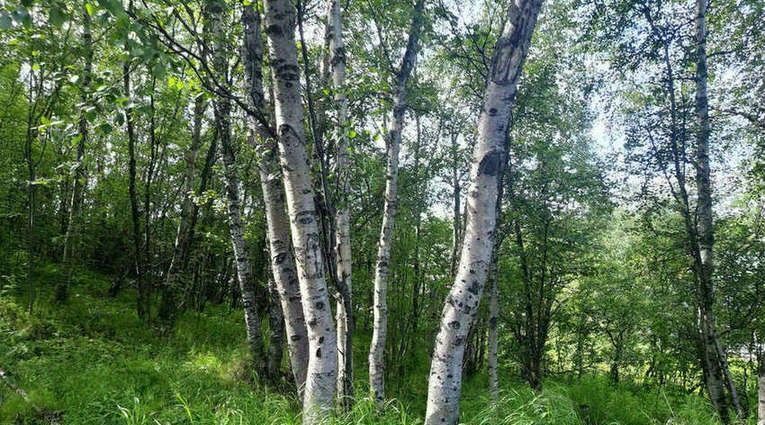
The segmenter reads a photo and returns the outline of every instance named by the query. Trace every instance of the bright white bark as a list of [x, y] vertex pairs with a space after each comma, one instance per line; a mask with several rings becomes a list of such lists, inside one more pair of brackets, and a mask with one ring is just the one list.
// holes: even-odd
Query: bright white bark
[[335, 105], [337, 112], [337, 131], [335, 169], [337, 180], [337, 196], [335, 208], [335, 242], [336, 272], [337, 280], [341, 289], [341, 298], [336, 307], [338, 367], [337, 391], [343, 405], [347, 405], [346, 400], [352, 396], [353, 372], [351, 331], [352, 333], [352, 311], [347, 311], [352, 305], [352, 267], [350, 225], [350, 215], [348, 206], [349, 178], [348, 150], [349, 146], [347, 134], [348, 116], [348, 103], [345, 91], [345, 72], [346, 64], [345, 49], [342, 31], [342, 18], [339, 0], [329, 0], [328, 7], [329, 60], [331, 71]]
[[371, 392], [379, 408], [384, 402], [384, 357], [387, 332], [387, 288], [389, 269], [391, 243], [397, 203], [397, 187], [399, 154], [406, 104], [406, 83], [413, 68], [417, 53], [423, 18], [424, 0], [417, 0], [413, 13], [407, 46], [396, 79], [394, 90], [393, 114], [386, 140], [387, 148], [386, 181], [382, 226], [379, 238], [373, 297], [373, 332], [369, 356], [369, 375]]
[[455, 281], [445, 302], [430, 371], [426, 419], [426, 425], [447, 424], [457, 424], [459, 417], [459, 403], [461, 388], [463, 355], [469, 331], [476, 314], [489, 269], [494, 245], [499, 182], [505, 165], [510, 115], [514, 102], [518, 79], [521, 73], [542, 0], [515, 0], [509, 5], [508, 16], [502, 36], [498, 39], [493, 56], [490, 73], [478, 124], [479, 138], [474, 150], [467, 201], [466, 226], [460, 260]]
[[[300, 289], [291, 246], [289, 223], [286, 212], [284, 191], [276, 156], [277, 146], [269, 128], [255, 117], [249, 117], [252, 130], [250, 141], [259, 152], [259, 174], [264, 201], [272, 274], [284, 317], [288, 349], [293, 376], [299, 395], [304, 390], [308, 362], [308, 338], [301, 301]], [[262, 75], [263, 46], [260, 33], [260, 16], [251, 4], [243, 9], [242, 21], [244, 29], [243, 61], [246, 75], [246, 87], [249, 95], [248, 102], [252, 108], [264, 120], [268, 116], [263, 88]], [[257, 134], [259, 140], [254, 139]]]
[[336, 331], [329, 302], [316, 210], [303, 128], [303, 107], [300, 92], [299, 70], [294, 36], [295, 24], [295, 10], [289, 0], [265, 0], [266, 31], [269, 41], [270, 64], [274, 78], [275, 113], [279, 150], [296, 263], [309, 342], [309, 357], [303, 403], [304, 423], [317, 423], [332, 409], [335, 391], [337, 366]]

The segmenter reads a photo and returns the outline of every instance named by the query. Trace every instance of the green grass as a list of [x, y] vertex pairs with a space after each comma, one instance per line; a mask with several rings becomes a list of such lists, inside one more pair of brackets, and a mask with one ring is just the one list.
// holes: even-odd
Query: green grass
[[[11, 373], [10, 380], [28, 393], [28, 401], [0, 383], [0, 423], [33, 424], [50, 423], [52, 418], [66, 424], [299, 424], [299, 402], [288, 392], [257, 386], [246, 370], [247, 355], [240, 311], [213, 305], [202, 313], [190, 312], [181, 317], [173, 335], [164, 338], [142, 324], [135, 315], [131, 294], [127, 291], [114, 300], [105, 296], [109, 280], [94, 273], [77, 273], [70, 303], [63, 306], [49, 305], [50, 294], [40, 294], [33, 316], [26, 312], [26, 294], [7, 290], [0, 298], [0, 368]], [[463, 421], [470, 424], [633, 425], [696, 425], [717, 424], [706, 401], [698, 396], [628, 385], [612, 386], [605, 379], [596, 377], [568, 382], [548, 380], [542, 394], [535, 394], [520, 382], [505, 382], [499, 402], [494, 406], [487, 397], [485, 375], [479, 374], [466, 380], [462, 406]], [[424, 413], [428, 356], [423, 352], [421, 362], [408, 366], [406, 375], [388, 383], [389, 392], [396, 397], [380, 415], [368, 399], [361, 398], [350, 412], [331, 419], [332, 424], [420, 424]], [[364, 351], [367, 347], [366, 340], [360, 339], [357, 344], [357, 394], [365, 394]], [[38, 287], [50, 288], [61, 275], [50, 265], [40, 272]]]

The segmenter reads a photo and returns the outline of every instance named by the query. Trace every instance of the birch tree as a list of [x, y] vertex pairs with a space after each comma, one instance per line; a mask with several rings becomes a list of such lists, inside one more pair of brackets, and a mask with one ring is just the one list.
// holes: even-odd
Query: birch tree
[[378, 407], [382, 406], [384, 399], [385, 348], [387, 333], [387, 291], [392, 235], [396, 211], [400, 144], [406, 109], [406, 83], [414, 68], [423, 22], [424, 0], [417, 0], [413, 11], [408, 40], [401, 64], [395, 76], [393, 111], [386, 139], [386, 181], [382, 224], [378, 243], [373, 295], [373, 331], [369, 357], [369, 376], [371, 392]]
[[349, 139], [347, 134], [348, 120], [348, 102], [346, 94], [346, 61], [341, 9], [339, 0], [328, 0], [328, 21], [329, 59], [335, 105], [337, 112], [337, 119], [335, 147], [336, 148], [334, 169], [337, 181], [337, 194], [335, 205], [335, 240], [334, 253], [336, 264], [336, 278], [339, 286], [340, 298], [336, 308], [338, 365], [337, 386], [338, 397], [345, 408], [350, 407], [350, 400], [353, 395], [353, 367], [352, 344], [353, 317], [352, 302], [352, 264], [349, 201]]
[[289, 222], [286, 213], [284, 189], [277, 160], [277, 147], [272, 128], [265, 125], [264, 120], [268, 116], [263, 88], [262, 68], [263, 64], [263, 44], [261, 34], [261, 20], [259, 14], [252, 5], [246, 5], [243, 10], [242, 19], [244, 38], [242, 55], [245, 71], [245, 86], [253, 112], [260, 114], [262, 121], [250, 116], [249, 123], [251, 128], [250, 141], [259, 152], [259, 176], [264, 199], [268, 241], [274, 285], [279, 298], [284, 318], [291, 368], [298, 393], [302, 394], [305, 384], [308, 361], [308, 340], [306, 326], [301, 301], [300, 289], [291, 247]]
[[[741, 404], [727, 365], [727, 356], [717, 334], [714, 311], [713, 256], [714, 235], [709, 150], [710, 127], [707, 82], [708, 77], [706, 45], [707, 33], [706, 17], [708, 6], [708, 0], [696, 0], [695, 9], [696, 75], [695, 111], [697, 124], [696, 167], [697, 213], [695, 234], [689, 234], [689, 238], [699, 245], [693, 251], [697, 270], [698, 288], [698, 311], [703, 348], [703, 356], [705, 379], [710, 396], [720, 412], [724, 410], [727, 403], [723, 382], [727, 387], [730, 397], [737, 414], [741, 417], [747, 416]], [[720, 413], [724, 421], [726, 414]]]
[[[231, 126], [230, 122], [231, 106], [230, 100], [223, 96], [217, 96], [213, 102], [215, 122], [219, 139], [221, 144], [222, 160], [224, 167], [224, 176], [228, 224], [243, 307], [247, 338], [253, 358], [253, 363], [256, 371], [261, 372], [265, 370], [265, 352], [260, 330], [260, 321], [257, 311], [257, 302], [248, 250], [244, 237], [244, 229], [241, 213], [241, 201], [234, 148], [231, 138]], [[206, 5], [212, 41], [212, 63], [216, 74], [226, 85], [230, 79], [224, 25], [225, 4], [217, 0], [213, 0]]]
[[59, 303], [67, 300], [72, 271], [74, 250], [76, 246], [81, 218], [81, 212], [83, 201], [83, 192], [86, 186], [86, 176], [84, 159], [86, 146], [89, 139], [89, 128], [87, 114], [90, 98], [90, 86], [92, 77], [93, 61], [93, 39], [91, 31], [91, 16], [88, 7], [82, 7], [82, 44], [84, 53], [80, 92], [81, 109], [78, 126], [76, 153], [72, 176], [72, 191], [69, 201], [69, 215], [66, 230], [64, 235], [62, 261], [67, 268], [67, 277], [57, 284], [54, 296]]
[[490, 265], [495, 236], [498, 190], [506, 159], [506, 148], [511, 114], [517, 87], [541, 5], [541, 0], [515, 0], [509, 5], [504, 29], [495, 46], [478, 126], [479, 137], [474, 150], [470, 174], [470, 184], [467, 195], [466, 222], [463, 245], [456, 277], [445, 303], [431, 365], [425, 423], [429, 425], [458, 423], [462, 373], [462, 364], [466, 340], [473, 320], [478, 311], [478, 306]]
[[295, 41], [295, 9], [289, 0], [265, 0], [266, 33], [269, 41], [270, 65], [275, 82], [274, 89], [276, 131], [296, 265], [300, 285], [303, 309], [307, 327], [309, 354], [303, 402], [304, 423], [315, 423], [321, 420], [333, 406], [336, 385], [337, 367], [337, 336], [334, 322], [330, 309], [316, 209], [303, 128], [303, 108], [300, 95], [299, 69]]

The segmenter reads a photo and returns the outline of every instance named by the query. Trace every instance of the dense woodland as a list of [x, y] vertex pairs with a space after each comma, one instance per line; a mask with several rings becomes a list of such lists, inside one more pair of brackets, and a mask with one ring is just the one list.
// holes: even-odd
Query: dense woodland
[[765, 3], [759, 0], [0, 0], [0, 422], [11, 424], [458, 424], [765, 424]]

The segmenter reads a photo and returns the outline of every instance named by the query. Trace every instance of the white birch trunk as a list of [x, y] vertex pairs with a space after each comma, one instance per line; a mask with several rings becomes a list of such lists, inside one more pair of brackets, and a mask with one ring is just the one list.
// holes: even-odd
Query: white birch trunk
[[349, 146], [347, 134], [348, 116], [348, 103], [345, 91], [345, 72], [346, 64], [345, 49], [342, 31], [342, 18], [339, 0], [329, 0], [328, 4], [329, 56], [335, 104], [337, 111], [337, 130], [335, 172], [337, 179], [338, 193], [335, 211], [335, 249], [337, 282], [339, 283], [341, 300], [337, 304], [336, 312], [338, 365], [337, 386], [338, 396], [342, 405], [347, 407], [353, 394], [352, 331], [352, 311], [348, 311], [352, 305], [352, 267], [350, 225], [350, 215], [348, 206], [349, 178], [348, 150]]
[[700, 316], [705, 355], [710, 366], [707, 378], [707, 384], [714, 404], [721, 409], [726, 409], [727, 401], [717, 402], [725, 397], [723, 385], [727, 386], [731, 401], [739, 417], [743, 418], [747, 415], [739, 399], [735, 384], [731, 378], [727, 362], [727, 355], [717, 334], [714, 312], [714, 292], [713, 273], [714, 269], [713, 252], [714, 235], [712, 194], [709, 152], [710, 125], [707, 83], [708, 75], [706, 46], [707, 32], [706, 17], [708, 6], [708, 0], [696, 0], [695, 16], [696, 44], [696, 78], [695, 109], [698, 128], [697, 139], [696, 172], [697, 200], [697, 237], [699, 248], [698, 276], [700, 288]]
[[[267, 127], [255, 117], [250, 117], [250, 125], [252, 129], [250, 141], [259, 152], [259, 174], [264, 201], [272, 274], [284, 317], [291, 368], [298, 393], [301, 397], [305, 384], [308, 361], [308, 338], [301, 300], [300, 288], [291, 247], [291, 239], [288, 220], [286, 212], [284, 190], [276, 157], [277, 151], [276, 142]], [[263, 47], [260, 32], [260, 16], [251, 4], [244, 7], [242, 19], [245, 34], [242, 54], [246, 79], [245, 85], [249, 96], [248, 101], [253, 110], [258, 112], [263, 119], [268, 116], [262, 82], [262, 69]], [[259, 139], [256, 144], [256, 134]]]
[[314, 196], [305, 144], [303, 125], [303, 107], [299, 88], [300, 82], [294, 33], [295, 27], [295, 10], [289, 0], [265, 0], [266, 31], [269, 41], [270, 64], [275, 80], [275, 114], [279, 149], [296, 262], [309, 343], [309, 358], [303, 402], [304, 423], [310, 424], [319, 422], [333, 407], [337, 372], [336, 331], [329, 303]]
[[426, 425], [458, 423], [463, 359], [467, 337], [478, 307], [491, 262], [495, 236], [499, 179], [502, 175], [506, 154], [510, 115], [514, 102], [518, 79], [521, 73], [541, 5], [541, 0], [514, 0], [509, 6], [507, 22], [502, 35], [496, 44], [491, 66], [489, 79], [478, 124], [479, 136], [474, 150], [466, 210], [466, 225], [460, 261], [454, 283], [445, 303], [431, 366], [426, 416]]
[[[265, 352], [260, 329], [260, 320], [257, 314], [257, 302], [248, 250], [244, 238], [244, 228], [241, 216], [241, 202], [235, 155], [231, 139], [230, 118], [231, 104], [228, 98], [220, 96], [214, 99], [214, 116], [222, 151], [222, 160], [224, 167], [224, 179], [227, 202], [228, 225], [234, 256], [236, 271], [243, 305], [247, 339], [252, 354], [254, 369], [260, 373], [265, 371]], [[228, 77], [228, 59], [224, 41], [225, 35], [223, 17], [225, 6], [222, 1], [213, 1], [207, 4], [211, 34], [213, 41], [212, 55], [213, 67], [217, 77], [222, 79], [227, 85]]]
[[369, 356], [369, 376], [371, 392], [379, 408], [384, 402], [384, 357], [387, 333], [387, 288], [392, 236], [397, 204], [397, 187], [399, 154], [406, 104], [406, 83], [413, 68], [417, 53], [423, 17], [424, 0], [418, 0], [414, 8], [407, 46], [403, 57], [401, 66], [397, 74], [394, 95], [393, 114], [386, 140], [387, 147], [386, 184], [382, 225], [379, 240], [373, 292], [373, 332]]

